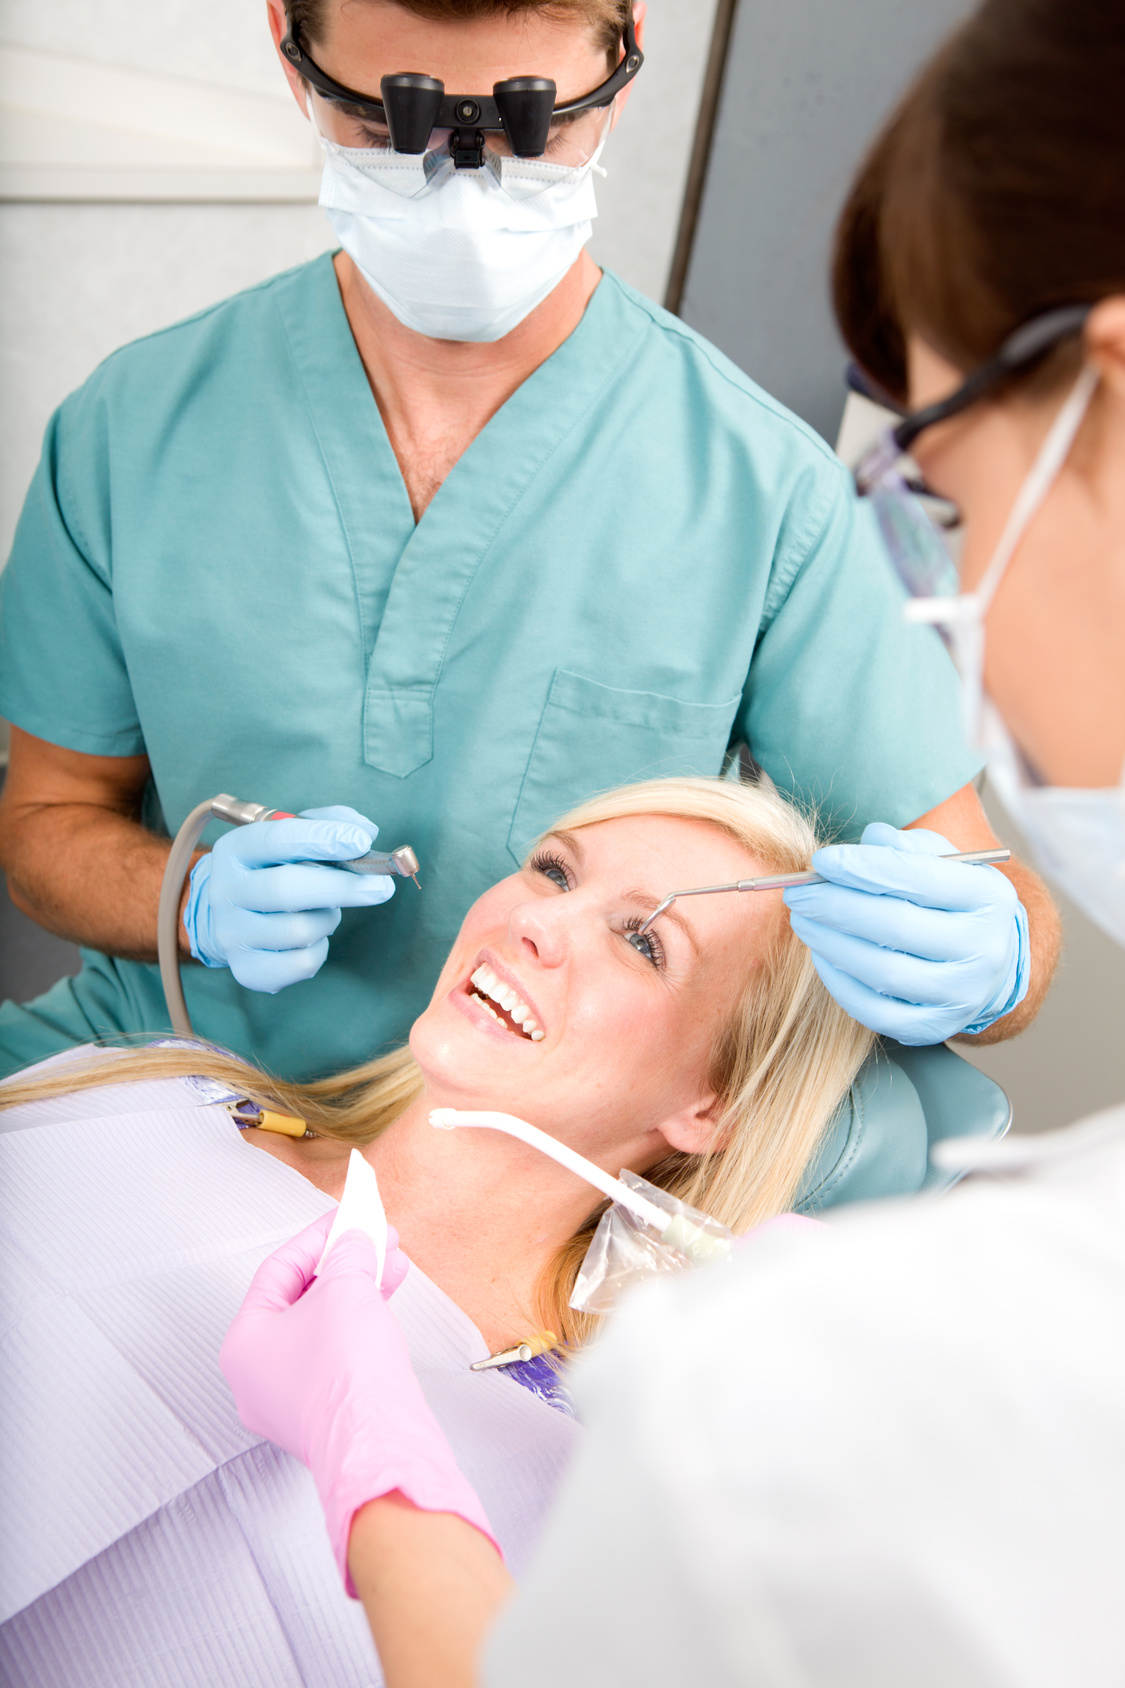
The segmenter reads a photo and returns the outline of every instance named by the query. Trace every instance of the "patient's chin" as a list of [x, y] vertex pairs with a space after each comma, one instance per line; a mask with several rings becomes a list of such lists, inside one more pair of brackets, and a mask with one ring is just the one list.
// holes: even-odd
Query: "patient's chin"
[[431, 1004], [413, 1024], [409, 1038], [409, 1047], [427, 1082], [445, 1089], [488, 1088], [492, 1074], [498, 1076], [505, 1065], [503, 1047], [494, 1047], [497, 1041], [486, 1037], [443, 1001]]
[[507, 1032], [492, 1034], [475, 1026], [448, 1005], [434, 1004], [417, 1018], [410, 1033], [409, 1046], [423, 1076], [427, 1107], [447, 1106], [461, 1109], [503, 1112], [538, 1121], [554, 1113], [557, 1099], [549, 1062], [545, 1071], [537, 1058], [541, 1046]]

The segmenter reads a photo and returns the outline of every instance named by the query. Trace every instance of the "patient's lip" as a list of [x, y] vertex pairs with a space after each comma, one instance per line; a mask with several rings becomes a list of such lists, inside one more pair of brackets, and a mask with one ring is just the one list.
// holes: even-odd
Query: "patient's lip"
[[541, 1041], [545, 1030], [543, 1019], [537, 1005], [522, 983], [508, 967], [498, 961], [493, 952], [482, 949], [470, 972], [469, 985], [481, 967], [487, 968], [497, 980], [501, 988], [505, 987], [515, 1001], [522, 1003], [530, 1013], [524, 1021], [524, 1029], [531, 1027], [530, 1035], [533, 1041]]

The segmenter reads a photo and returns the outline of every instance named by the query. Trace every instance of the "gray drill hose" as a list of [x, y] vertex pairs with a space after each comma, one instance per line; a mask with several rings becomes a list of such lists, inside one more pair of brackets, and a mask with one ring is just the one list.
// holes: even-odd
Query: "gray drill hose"
[[192, 1038], [194, 1034], [182, 987], [179, 953], [179, 910], [184, 881], [189, 869], [192, 855], [205, 828], [212, 816], [215, 798], [197, 805], [189, 814], [181, 826], [172, 845], [162, 880], [157, 919], [158, 954], [161, 981], [172, 1029], [177, 1035]]

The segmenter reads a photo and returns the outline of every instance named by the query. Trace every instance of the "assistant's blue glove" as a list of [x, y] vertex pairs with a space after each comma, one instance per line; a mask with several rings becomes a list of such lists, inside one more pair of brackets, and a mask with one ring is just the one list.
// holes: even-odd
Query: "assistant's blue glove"
[[193, 867], [184, 921], [192, 955], [209, 967], [229, 967], [237, 982], [250, 989], [273, 994], [291, 984], [314, 976], [328, 956], [328, 938], [340, 924], [342, 907], [376, 906], [392, 896], [395, 884], [391, 876], [354, 874], [321, 862], [352, 860], [368, 852], [379, 830], [374, 823], [347, 806], [309, 810], [292, 819], [257, 822], [228, 832]]
[[934, 859], [955, 852], [955, 846], [937, 833], [873, 823], [865, 828], [860, 845], [828, 846], [814, 854], [813, 866], [829, 883], [792, 887], [784, 893], [794, 931], [811, 950], [818, 973], [837, 1002], [860, 1024], [907, 1045], [933, 1045], [959, 1033], [978, 1033], [1012, 1010], [1027, 994], [1030, 972], [1027, 916], [1010, 880], [995, 868]]

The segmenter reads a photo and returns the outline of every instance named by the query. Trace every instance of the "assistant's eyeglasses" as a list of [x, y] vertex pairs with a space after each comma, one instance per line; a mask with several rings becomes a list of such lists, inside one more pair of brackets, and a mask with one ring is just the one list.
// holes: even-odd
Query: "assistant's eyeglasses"
[[[994, 357], [978, 368], [948, 398], [908, 413], [855, 367], [849, 370], [849, 386], [874, 402], [900, 412], [901, 420], [886, 430], [861, 459], [854, 472], [857, 493], [871, 503], [894, 571], [912, 598], [954, 597], [960, 593], [959, 577], [948, 548], [947, 536], [961, 521], [957, 509], [927, 488], [907, 454], [922, 432], [955, 416], [1041, 358], [1050, 348], [1083, 329], [1093, 305], [1086, 304], [1059, 308], [1038, 315], [1008, 336]], [[947, 629], [935, 621], [944, 638]]]

